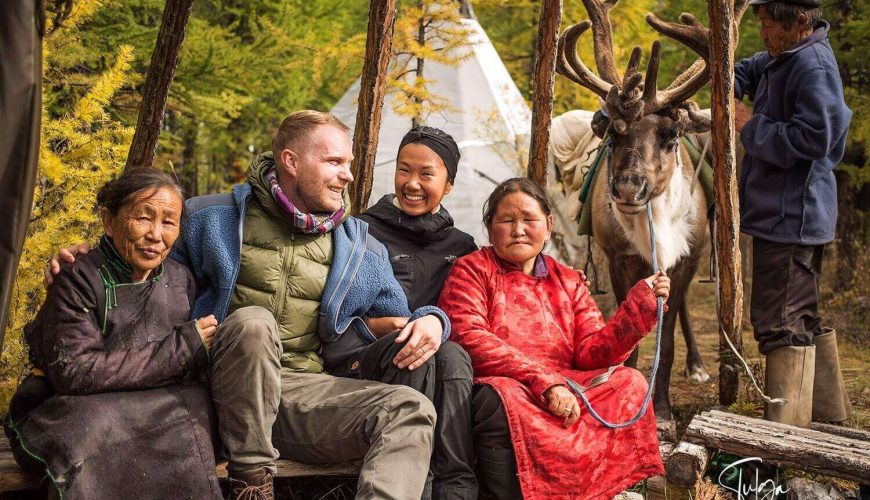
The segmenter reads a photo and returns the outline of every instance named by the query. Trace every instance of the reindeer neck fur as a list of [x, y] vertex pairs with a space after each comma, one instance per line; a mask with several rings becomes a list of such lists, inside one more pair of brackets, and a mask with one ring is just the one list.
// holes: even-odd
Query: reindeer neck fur
[[[706, 217], [703, 209], [704, 197], [699, 186], [692, 192], [692, 175], [691, 160], [681, 146], [676, 157], [677, 163], [666, 190], [651, 200], [658, 263], [661, 270], [670, 271], [680, 259], [690, 254], [696, 241], [699, 240], [698, 228], [703, 229]], [[647, 214], [643, 211], [634, 215], [627, 215], [613, 208], [612, 212], [625, 237], [637, 253], [647, 262], [651, 262], [650, 233]]]

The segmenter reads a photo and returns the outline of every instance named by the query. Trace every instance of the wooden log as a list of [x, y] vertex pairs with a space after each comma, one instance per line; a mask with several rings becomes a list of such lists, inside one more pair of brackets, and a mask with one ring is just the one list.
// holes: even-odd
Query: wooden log
[[533, 102], [529, 158], [526, 175], [545, 190], [547, 185], [547, 158], [550, 139], [550, 128], [552, 116], [557, 43], [562, 12], [562, 0], [543, 0], [537, 40], [536, 44], [533, 87]]
[[683, 440], [748, 458], [756, 457], [767, 463], [850, 480], [870, 485], [870, 441], [827, 433], [714, 410], [697, 415], [689, 425]]
[[193, 0], [166, 0], [160, 28], [143, 89], [143, 93], [136, 128], [124, 170], [143, 167], [147, 168], [152, 166], [156, 146], [162, 122], [170, 84], [172, 82], [190, 13]]
[[659, 450], [660, 448], [660, 454], [662, 458], [663, 462], [667, 460], [670, 455], [671, 455], [675, 448], [674, 444], [669, 442], [660, 441]]
[[[43, 476], [21, 470], [13, 457], [8, 440], [5, 436], [0, 435], [0, 492], [30, 490], [37, 489], [41, 483], [48, 480]], [[277, 472], [275, 477], [280, 478], [315, 476], [357, 476], [363, 463], [359, 460], [355, 461], [329, 464], [310, 464], [281, 459], [276, 461]], [[227, 478], [226, 462], [222, 462], [216, 465], [216, 474], [219, 479]]]
[[655, 476], [645, 480], [646, 488], [646, 496], [647, 500], [692, 500], [693, 497], [690, 491], [686, 489], [668, 482], [666, 476]]
[[371, 193], [373, 176], [373, 169], [376, 156], [383, 105], [386, 89], [387, 73], [391, 55], [392, 38], [396, 14], [397, 0], [370, 0], [370, 5], [365, 58], [362, 72], [356, 121], [353, 140], [353, 150], [354, 158], [351, 168], [355, 180], [351, 188], [351, 214], [358, 215], [365, 210]]
[[706, 470], [711, 454], [704, 446], [686, 442], [680, 442], [669, 456], [665, 462], [666, 474], [668, 481], [679, 486], [691, 489], [703, 476]]
[[673, 443], [677, 442], [676, 433], [676, 422], [673, 420], [656, 420], [657, 436], [659, 440]]
[[[320, 476], [358, 476], [362, 465], [362, 461], [357, 461], [327, 464], [314, 464], [304, 463], [281, 459], [276, 461], [277, 472], [273, 477], [280, 478]], [[222, 479], [227, 478], [226, 462], [222, 462], [217, 465], [216, 470], [217, 478]]]
[[742, 349], [741, 327], [743, 295], [739, 241], [739, 212], [737, 196], [735, 137], [733, 101], [734, 90], [733, 73], [734, 43], [736, 39], [732, 0], [709, 0], [708, 8], [710, 22], [711, 108], [713, 127], [711, 132], [715, 195], [716, 200], [715, 239], [718, 272], [720, 337], [719, 356], [719, 404], [728, 406], [737, 400], [740, 364], [728, 346], [728, 339], [741, 353]]
[[835, 425], [813, 422], [810, 427], [812, 429], [821, 432], [866, 442], [870, 443], [870, 432], [861, 429], [851, 428]]

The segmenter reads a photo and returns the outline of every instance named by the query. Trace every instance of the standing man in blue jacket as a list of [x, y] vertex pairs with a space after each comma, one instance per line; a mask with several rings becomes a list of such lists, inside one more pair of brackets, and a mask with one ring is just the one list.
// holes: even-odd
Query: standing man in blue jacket
[[850, 407], [839, 367], [835, 332], [822, 326], [818, 310], [821, 266], [824, 247], [834, 239], [837, 212], [836, 183], [833, 170], [843, 156], [852, 111], [846, 106], [837, 64], [828, 37], [830, 25], [821, 18], [820, 0], [750, 0], [760, 23], [761, 36], [766, 49], [735, 65], [735, 93], [738, 100], [747, 97], [754, 103], [754, 113], [739, 133], [745, 152], [740, 179], [741, 231], [753, 237], [753, 272], [750, 317], [761, 354], [766, 355], [766, 388], [770, 396], [787, 399], [787, 403], [766, 406], [766, 419], [807, 427], [814, 420], [838, 422], [847, 419]]

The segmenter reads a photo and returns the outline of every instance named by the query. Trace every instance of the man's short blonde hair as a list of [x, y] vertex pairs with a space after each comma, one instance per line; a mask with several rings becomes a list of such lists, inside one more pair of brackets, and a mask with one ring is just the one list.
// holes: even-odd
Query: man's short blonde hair
[[336, 117], [331, 114], [313, 110], [303, 110], [292, 113], [284, 119], [274, 136], [272, 140], [272, 150], [277, 158], [282, 150], [290, 148], [293, 149], [299, 146], [301, 141], [309, 137], [318, 126], [325, 125], [329, 125], [337, 128], [345, 132], [349, 131], [349, 127]]

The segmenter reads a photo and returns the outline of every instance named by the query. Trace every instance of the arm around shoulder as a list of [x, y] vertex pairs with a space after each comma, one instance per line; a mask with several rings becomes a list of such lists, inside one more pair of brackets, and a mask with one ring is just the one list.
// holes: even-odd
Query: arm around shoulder
[[76, 266], [63, 271], [56, 280], [36, 319], [26, 330], [27, 343], [34, 349], [36, 363], [58, 393], [72, 395], [90, 394], [118, 390], [142, 389], [162, 386], [180, 379], [205, 360], [205, 349], [198, 334], [192, 324], [178, 327], [163, 339], [149, 343], [143, 348], [108, 351], [104, 342], [105, 338], [97, 312], [97, 292], [81, 270]]

